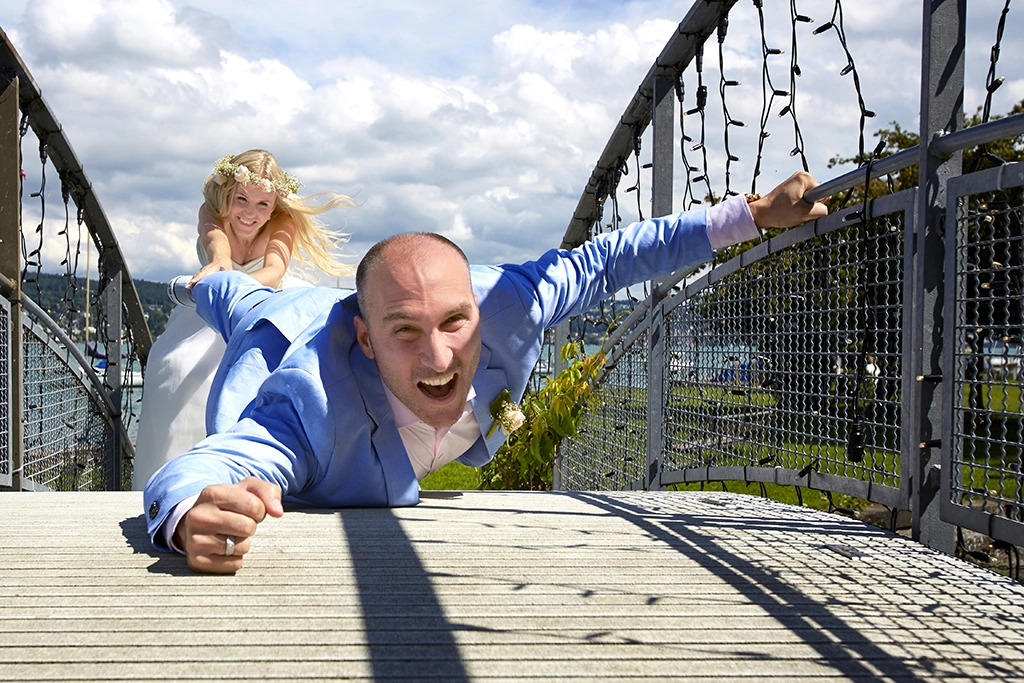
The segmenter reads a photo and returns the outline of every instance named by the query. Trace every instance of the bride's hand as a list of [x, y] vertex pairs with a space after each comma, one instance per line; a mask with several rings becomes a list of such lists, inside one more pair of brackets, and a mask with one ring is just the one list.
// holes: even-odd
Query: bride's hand
[[208, 275], [212, 273], [231, 269], [231, 264], [229, 258], [226, 264], [221, 261], [214, 261], [200, 269], [191, 279], [187, 287], [190, 288], [197, 282]]

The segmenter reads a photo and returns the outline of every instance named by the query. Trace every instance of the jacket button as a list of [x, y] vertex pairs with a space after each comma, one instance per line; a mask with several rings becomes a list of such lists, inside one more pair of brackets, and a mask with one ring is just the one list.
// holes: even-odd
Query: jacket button
[[158, 502], [154, 501], [149, 508], [148, 514], [150, 519], [155, 519], [159, 512], [159, 507]]

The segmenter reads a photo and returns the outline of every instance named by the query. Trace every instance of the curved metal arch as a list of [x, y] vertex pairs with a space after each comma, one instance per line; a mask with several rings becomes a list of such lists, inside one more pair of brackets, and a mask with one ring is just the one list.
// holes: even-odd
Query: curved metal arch
[[26, 66], [2, 29], [0, 29], [0, 70], [9, 77], [17, 77], [19, 84], [20, 108], [37, 138], [48, 149], [48, 156], [59, 174], [63, 186], [80, 211], [99, 253], [101, 272], [121, 272], [122, 303], [127, 315], [127, 324], [131, 332], [140, 361], [144, 366], [153, 341], [136, 289], [118, 242], [88, 178], [70, 143], [42, 95]]
[[572, 249], [586, 241], [589, 227], [595, 222], [598, 207], [615, 189], [612, 185], [612, 178], [632, 151], [635, 137], [641, 134], [651, 122], [655, 78], [679, 75], [695, 57], [697, 50], [715, 31], [722, 9], [727, 13], [738, 0], [708, 0], [693, 5], [644, 78], [613, 131], [585, 187], [562, 240], [561, 248]]

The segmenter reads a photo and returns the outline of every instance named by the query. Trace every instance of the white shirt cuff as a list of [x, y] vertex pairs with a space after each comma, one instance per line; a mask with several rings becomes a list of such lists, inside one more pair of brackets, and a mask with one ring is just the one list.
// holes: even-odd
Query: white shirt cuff
[[760, 237], [760, 232], [755, 224], [745, 196], [735, 196], [723, 202], [712, 206], [707, 209], [707, 233], [712, 249], [717, 250], [735, 244]]
[[186, 554], [185, 550], [178, 547], [174, 544], [173, 539], [176, 528], [181, 519], [195, 504], [200, 494], [196, 494], [181, 501], [173, 508], [163, 524], [161, 531], [164, 535], [164, 539], [167, 546], [177, 553]]

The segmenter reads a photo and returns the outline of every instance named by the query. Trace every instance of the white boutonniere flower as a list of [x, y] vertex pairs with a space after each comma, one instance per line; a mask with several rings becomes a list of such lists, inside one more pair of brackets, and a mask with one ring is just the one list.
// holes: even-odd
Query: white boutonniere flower
[[512, 401], [509, 390], [505, 388], [490, 405], [490, 415], [494, 420], [486, 436], [489, 440], [499, 425], [506, 435], [510, 435], [525, 423], [526, 417], [519, 405]]

